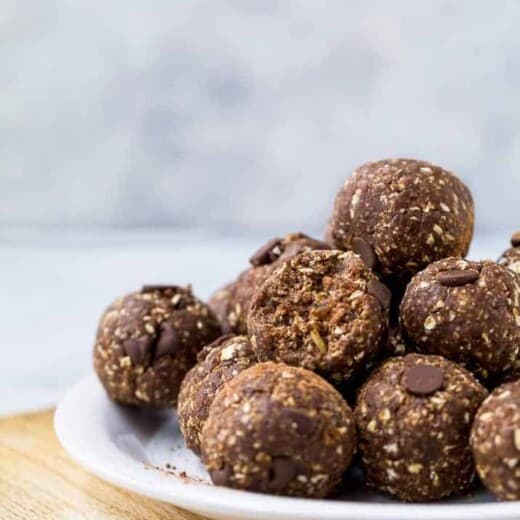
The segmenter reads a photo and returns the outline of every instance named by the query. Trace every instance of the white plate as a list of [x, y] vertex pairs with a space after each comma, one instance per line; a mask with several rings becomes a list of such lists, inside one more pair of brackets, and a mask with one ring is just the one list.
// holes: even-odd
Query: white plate
[[[161, 500], [215, 519], [236, 520], [240, 519], [275, 520], [451, 520], [520, 520], [520, 502], [498, 503], [481, 490], [470, 498], [420, 505], [392, 502], [357, 485], [355, 491], [346, 493], [338, 500], [313, 500], [278, 497], [234, 490], [212, 486], [204, 469], [197, 457], [185, 447], [174, 411], [149, 412], [117, 406], [107, 398], [95, 375], [91, 375], [75, 386], [59, 404], [55, 417], [55, 427], [59, 440], [72, 457], [97, 476], [116, 485], [155, 499]], [[356, 480], [355, 470], [350, 478], [352, 488]], [[166, 464], [170, 465], [173, 469], [167, 469]]]

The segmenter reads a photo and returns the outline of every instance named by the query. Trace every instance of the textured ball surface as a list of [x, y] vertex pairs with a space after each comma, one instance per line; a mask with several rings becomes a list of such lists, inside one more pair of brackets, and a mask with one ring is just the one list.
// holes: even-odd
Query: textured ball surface
[[471, 434], [471, 444], [478, 473], [485, 486], [500, 499], [507, 500], [520, 500], [520, 381], [498, 387], [484, 402], [476, 415]]
[[180, 388], [177, 411], [180, 427], [187, 446], [196, 453], [200, 454], [200, 440], [202, 429], [208, 416], [209, 409], [217, 393], [225, 383], [235, 377], [245, 369], [257, 363], [257, 361], [248, 338], [244, 336], [235, 336], [229, 335], [220, 338], [205, 348], [199, 353], [198, 362], [186, 375]]
[[363, 256], [369, 265], [385, 277], [390, 275], [411, 276], [432, 262], [450, 256], [466, 256], [473, 235], [474, 209], [471, 192], [455, 175], [437, 166], [426, 162], [408, 159], [391, 159], [367, 163], [356, 169], [351, 177], [347, 180], [337, 196], [332, 218], [326, 235], [338, 249], [355, 251]]
[[264, 493], [315, 498], [325, 497], [334, 492], [352, 459], [356, 443], [355, 425], [351, 410], [338, 392], [319, 376], [306, 370], [270, 362], [258, 364], [242, 372], [224, 386], [215, 398], [202, 433], [202, 457], [214, 484]]
[[506, 268], [490, 261], [475, 262], [454, 258], [448, 258], [432, 264], [414, 277], [408, 287], [401, 305], [401, 323], [405, 334], [419, 352], [442, 355], [465, 366], [484, 380], [494, 380], [513, 368], [520, 349], [520, 278]]
[[145, 286], [142, 291], [130, 294], [116, 300], [103, 314], [98, 329], [94, 349], [94, 368], [108, 395], [116, 401], [126, 404], [148, 407], [174, 407], [183, 377], [196, 361], [197, 353], [205, 346], [221, 335], [220, 325], [210, 309], [193, 295], [190, 288], [171, 286]]
[[471, 425], [476, 411], [488, 393], [467, 370], [441, 357], [411, 354], [401, 357], [391, 358], [374, 371], [359, 393], [355, 410], [359, 439], [359, 448], [368, 484], [376, 489], [405, 501], [418, 502], [435, 500], [462, 493], [468, 489], [474, 479], [474, 468], [469, 441]]

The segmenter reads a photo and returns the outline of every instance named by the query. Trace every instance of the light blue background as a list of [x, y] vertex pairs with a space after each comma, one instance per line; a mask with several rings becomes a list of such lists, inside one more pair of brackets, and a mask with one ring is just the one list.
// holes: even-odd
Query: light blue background
[[431, 160], [457, 172], [471, 187], [475, 195], [479, 230], [513, 229], [519, 226], [520, 172], [520, 31], [520, 1], [310, 1], [129, 1], [3, 0], [0, 19], [0, 227], [43, 228], [195, 227], [235, 234], [282, 232], [299, 229], [320, 233], [329, 214], [334, 194], [350, 170], [363, 161], [391, 156], [412, 156]]

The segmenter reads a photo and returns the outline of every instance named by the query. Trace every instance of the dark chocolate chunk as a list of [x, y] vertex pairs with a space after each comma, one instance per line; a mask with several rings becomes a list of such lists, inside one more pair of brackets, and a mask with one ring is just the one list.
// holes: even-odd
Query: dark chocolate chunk
[[123, 343], [123, 347], [126, 353], [131, 359], [134, 365], [142, 364], [145, 359], [147, 354], [151, 348], [153, 341], [151, 336], [146, 335], [139, 338], [134, 338], [128, 339]]
[[514, 247], [520, 247], [520, 231], [518, 231], [514, 233], [511, 238], [511, 245]]
[[182, 343], [181, 339], [177, 331], [168, 324], [164, 324], [161, 328], [161, 333], [157, 341], [156, 346], [155, 357], [158, 358], [162, 356], [167, 355], [175, 354], [180, 347]]
[[297, 465], [292, 458], [282, 456], [273, 458], [269, 478], [270, 487], [276, 490], [279, 489], [284, 489], [297, 474]]
[[391, 292], [386, 285], [377, 280], [373, 279], [368, 282], [367, 287], [367, 292], [378, 300], [381, 305], [383, 309], [388, 309], [390, 306], [392, 296]]
[[448, 287], [452, 287], [465, 285], [471, 283], [475, 282], [479, 277], [479, 272], [475, 269], [471, 269], [463, 270], [453, 269], [455, 270], [441, 271], [437, 276], [437, 280], [443, 285]]
[[428, 396], [442, 388], [444, 377], [442, 369], [436, 366], [426, 365], [416, 365], [406, 370], [403, 377], [403, 383], [407, 391], [418, 396]]
[[229, 483], [229, 479], [231, 475], [231, 470], [228, 465], [220, 469], [214, 469], [210, 471], [210, 475], [213, 483], [218, 486], [224, 486]]
[[175, 285], [144, 285], [141, 290], [142, 293], [160, 291], [164, 291], [168, 290], [177, 291], [181, 288], [180, 287]]
[[364, 239], [360, 237], [355, 237], [352, 241], [352, 250], [362, 258], [368, 268], [373, 269], [375, 268], [377, 262], [377, 258], [375, 254], [374, 250], [370, 244]]
[[286, 412], [286, 415], [291, 422], [296, 426], [296, 430], [300, 435], [305, 436], [309, 436], [313, 431], [315, 427], [315, 422], [313, 418], [300, 411], [292, 409], [288, 409]]
[[281, 250], [282, 238], [274, 238], [262, 246], [253, 254], [249, 260], [250, 264], [254, 266], [266, 265], [271, 263], [278, 258], [281, 254]]

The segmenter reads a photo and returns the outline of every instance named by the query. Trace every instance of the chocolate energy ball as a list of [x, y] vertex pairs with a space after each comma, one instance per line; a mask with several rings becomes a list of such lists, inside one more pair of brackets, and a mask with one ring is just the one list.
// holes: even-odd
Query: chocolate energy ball
[[439, 356], [428, 356], [411, 354], [402, 357], [391, 358], [374, 371], [359, 393], [355, 413], [358, 429], [360, 453], [369, 485], [383, 492], [405, 501], [416, 502], [436, 500], [466, 491], [474, 479], [474, 468], [469, 441], [471, 426], [476, 411], [488, 393], [467, 370]]
[[480, 408], [474, 420], [471, 436], [471, 444], [478, 474], [486, 487], [501, 500], [520, 500], [520, 381], [498, 387], [484, 402]]
[[441, 355], [465, 366], [484, 380], [493, 380], [512, 368], [518, 356], [520, 345], [520, 278], [506, 268], [491, 261], [476, 262], [455, 258], [449, 258], [434, 263], [415, 276], [409, 285], [401, 306], [401, 323], [405, 334], [420, 352]]
[[291, 258], [279, 267], [254, 294], [250, 309], [248, 327], [253, 347], [260, 361], [274, 360], [313, 370], [335, 383], [348, 380], [357, 372], [362, 371], [378, 354], [386, 338], [390, 292], [365, 265], [359, 256], [351, 252], [333, 251], [309, 251]]
[[318, 375], [303, 369], [269, 362], [258, 364], [245, 370], [224, 385], [215, 398], [202, 433], [202, 457], [214, 484], [258, 492], [282, 495], [321, 498], [334, 492], [352, 459], [356, 444], [355, 426], [352, 411], [337, 391]]
[[520, 231], [512, 235], [511, 241], [511, 248], [505, 251], [499, 259], [498, 263], [507, 267], [515, 273], [520, 275]]
[[426, 162], [408, 159], [391, 159], [367, 163], [356, 169], [351, 177], [347, 180], [337, 196], [329, 231], [337, 249], [354, 250], [364, 258], [368, 266], [386, 277], [390, 275], [411, 276], [433, 261], [450, 256], [466, 256], [473, 235], [474, 213], [473, 201], [469, 189], [453, 174], [437, 166]]
[[220, 338], [202, 350], [198, 356], [198, 362], [186, 375], [182, 383], [179, 395], [177, 412], [181, 430], [187, 446], [196, 453], [200, 455], [200, 438], [203, 426], [208, 416], [209, 409], [217, 393], [223, 384], [236, 376], [245, 369], [257, 363], [257, 361], [248, 338], [244, 336], [236, 336], [228, 335]]
[[291, 233], [282, 238], [275, 238], [260, 247], [249, 260], [251, 267], [240, 274], [236, 280], [218, 291], [211, 297], [209, 304], [219, 319], [225, 333], [247, 334], [247, 316], [251, 299], [255, 291], [279, 265], [289, 258], [304, 251], [330, 249], [329, 245], [324, 242], [314, 239], [302, 233]]
[[221, 329], [216, 318], [207, 306], [193, 296], [191, 289], [174, 286], [145, 286], [140, 292], [132, 293], [116, 300], [104, 313], [99, 324], [94, 350], [94, 367], [106, 391], [111, 398], [121, 403], [146, 407], [167, 407], [176, 405], [178, 391], [184, 376], [196, 361], [197, 353], [206, 345], [221, 335]]

